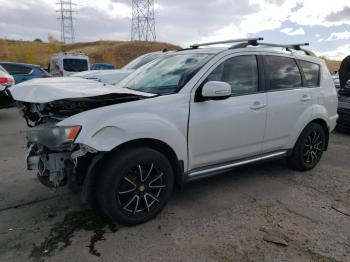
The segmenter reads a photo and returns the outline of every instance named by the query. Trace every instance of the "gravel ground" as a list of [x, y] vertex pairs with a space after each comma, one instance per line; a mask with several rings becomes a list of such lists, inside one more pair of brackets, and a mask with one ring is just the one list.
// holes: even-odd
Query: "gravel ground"
[[24, 122], [19, 116], [15, 109], [0, 110], [0, 172], [1, 176], [0, 191], [0, 261], [195, 261], [350, 261], [350, 133], [336, 132], [331, 135], [329, 149], [324, 155], [319, 165], [312, 171], [301, 173], [289, 170], [283, 160], [241, 168], [227, 174], [214, 177], [186, 185], [184, 189], [175, 193], [170, 202], [159, 216], [146, 224], [130, 227], [110, 224], [89, 211], [83, 209], [80, 203], [79, 195], [72, 194], [67, 189], [51, 190], [44, 187], [36, 180], [35, 173], [26, 171], [24, 160], [25, 153]]

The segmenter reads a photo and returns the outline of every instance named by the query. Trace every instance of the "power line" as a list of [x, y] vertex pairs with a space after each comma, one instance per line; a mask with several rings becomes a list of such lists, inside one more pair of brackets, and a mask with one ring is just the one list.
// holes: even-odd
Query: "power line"
[[74, 43], [75, 39], [75, 35], [73, 19], [73, 14], [77, 11], [74, 11], [72, 7], [76, 5], [70, 0], [60, 0], [60, 2], [56, 4], [60, 7], [58, 11], [61, 15], [57, 18], [62, 21], [61, 22], [61, 41], [66, 44], [67, 43]]
[[131, 40], [155, 41], [156, 39], [155, 25], [154, 8], [154, 0], [132, 0], [132, 15], [131, 36]]

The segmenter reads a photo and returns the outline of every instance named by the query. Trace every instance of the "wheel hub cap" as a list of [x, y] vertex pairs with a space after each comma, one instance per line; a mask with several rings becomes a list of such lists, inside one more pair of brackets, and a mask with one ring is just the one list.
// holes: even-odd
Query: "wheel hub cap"
[[164, 173], [157, 167], [152, 163], [148, 164], [139, 164], [132, 168], [130, 170], [126, 175], [122, 177], [121, 183], [117, 189], [117, 195], [118, 201], [123, 211], [129, 215], [140, 215], [149, 213], [154, 208], [161, 202], [161, 195], [163, 191], [166, 187], [166, 183], [164, 177]]
[[139, 187], [139, 191], [142, 192], [146, 191], [145, 190], [145, 186], [144, 185], [140, 185]]

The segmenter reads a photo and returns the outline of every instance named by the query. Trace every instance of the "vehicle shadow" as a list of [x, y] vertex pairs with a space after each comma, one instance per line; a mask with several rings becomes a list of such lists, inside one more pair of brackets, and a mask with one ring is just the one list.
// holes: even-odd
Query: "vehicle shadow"
[[337, 126], [335, 129], [336, 134], [337, 133], [350, 135], [350, 128], [346, 128]]
[[289, 170], [285, 159], [279, 159], [270, 161], [255, 163], [250, 164], [234, 168], [228, 171], [212, 176], [188, 183], [188, 186], [191, 186], [195, 184], [206, 183], [215, 181], [221, 183], [221, 179], [223, 183], [229, 182], [225, 180], [235, 180], [233, 181], [244, 179], [251, 179], [257, 176], [264, 175], [266, 169], [272, 169], [270, 168], [282, 170], [284, 169]]

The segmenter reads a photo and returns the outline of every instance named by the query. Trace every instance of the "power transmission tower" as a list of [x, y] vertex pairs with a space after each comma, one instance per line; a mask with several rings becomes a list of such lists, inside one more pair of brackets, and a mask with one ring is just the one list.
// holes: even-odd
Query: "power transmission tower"
[[61, 22], [61, 41], [66, 44], [67, 43], [74, 43], [75, 39], [74, 27], [73, 20], [73, 13], [75, 12], [72, 7], [76, 5], [70, 0], [60, 0], [60, 2], [56, 4], [58, 5], [60, 10], [57, 11], [61, 14], [58, 18]]
[[156, 39], [155, 25], [154, 8], [154, 0], [132, 0], [132, 17], [131, 36], [131, 40], [155, 41]]

